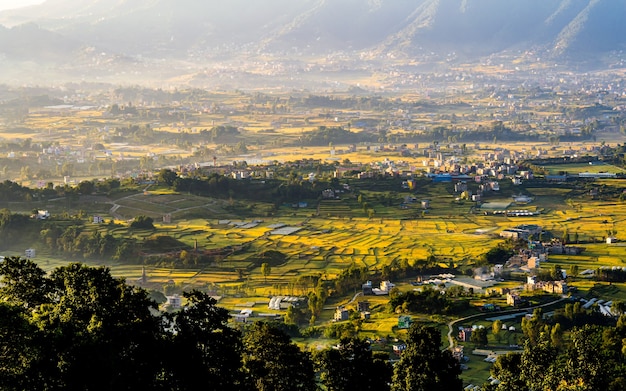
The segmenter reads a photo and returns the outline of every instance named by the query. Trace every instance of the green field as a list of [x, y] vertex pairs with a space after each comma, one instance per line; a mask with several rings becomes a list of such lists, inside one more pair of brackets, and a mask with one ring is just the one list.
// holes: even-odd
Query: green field
[[556, 174], [560, 172], [566, 172], [571, 175], [573, 175], [584, 172], [595, 173], [611, 173], [615, 174], [620, 173], [624, 173], [625, 169], [602, 162], [592, 162], [594, 164], [587, 163], [565, 164], [547, 165], [542, 167], [547, 170], [552, 174]]

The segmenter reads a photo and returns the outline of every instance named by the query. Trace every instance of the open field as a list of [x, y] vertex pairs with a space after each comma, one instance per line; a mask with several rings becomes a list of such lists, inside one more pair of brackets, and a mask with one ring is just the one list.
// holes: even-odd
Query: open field
[[[383, 186], [378, 192], [363, 189], [361, 193], [375, 212], [370, 219], [353, 196], [346, 196], [339, 200], [322, 200], [318, 206], [295, 210], [284, 206], [272, 217], [239, 217], [236, 212], [228, 211], [228, 201], [149, 189], [145, 192], [129, 194], [117, 199], [101, 199], [87, 203], [77, 202], [89, 214], [99, 214], [107, 219], [129, 219], [140, 214], [155, 218], [156, 231], [129, 230], [123, 226], [87, 224], [86, 230], [145, 239], [153, 235], [169, 235], [191, 247], [197, 243], [200, 249], [214, 249], [245, 243], [250, 245], [249, 254], [276, 249], [287, 256], [287, 263], [273, 269], [267, 284], [278, 283], [307, 274], [325, 274], [329, 280], [351, 265], [366, 266], [371, 270], [378, 270], [394, 261], [406, 259], [411, 262], [433, 256], [445, 262], [452, 261], [460, 267], [470, 266], [491, 248], [503, 241], [497, 235], [501, 230], [521, 224], [538, 224], [558, 238], [567, 231], [571, 242], [579, 242], [586, 250], [579, 259], [556, 255], [551, 261], [567, 264], [578, 263], [582, 269], [621, 265], [626, 256], [625, 248], [618, 244], [609, 246], [601, 242], [609, 230], [616, 231], [618, 239], [623, 238], [626, 215], [619, 201], [594, 200], [564, 188], [530, 187], [522, 190], [534, 199], [522, 208], [543, 213], [530, 217], [507, 217], [473, 209], [475, 204], [468, 201], [457, 201], [451, 184], [428, 184], [410, 192], [395, 189], [397, 199], [410, 195], [418, 200], [429, 199], [430, 208], [423, 212], [418, 202], [402, 210], [397, 205], [385, 206], [376, 202], [379, 193], [394, 190]], [[238, 281], [237, 269], [249, 265], [248, 254], [234, 254], [219, 264], [200, 273], [203, 282], [210, 282], [214, 272], [216, 281]], [[506, 195], [519, 193], [519, 189], [505, 190], [503, 194], [485, 196], [485, 202], [513, 200]], [[298, 228], [297, 232], [285, 235], [272, 234], [274, 223]], [[248, 273], [256, 290], [264, 288], [259, 269], [250, 269]], [[62, 200], [40, 206], [57, 213], [67, 207], [67, 203]], [[11, 209], [29, 211], [33, 204], [12, 205]], [[160, 223], [165, 214], [171, 214], [172, 223]], [[512, 204], [509, 208], [521, 208]], [[620, 186], [619, 182], [609, 186]]]
[[550, 165], [542, 166], [552, 174], [556, 174], [560, 172], [566, 172], [571, 175], [574, 174], [578, 174], [583, 172], [596, 173], [611, 173], [615, 174], [620, 173], [624, 173], [625, 169], [602, 162], [594, 162], [592, 163], [564, 164], [560, 165]]

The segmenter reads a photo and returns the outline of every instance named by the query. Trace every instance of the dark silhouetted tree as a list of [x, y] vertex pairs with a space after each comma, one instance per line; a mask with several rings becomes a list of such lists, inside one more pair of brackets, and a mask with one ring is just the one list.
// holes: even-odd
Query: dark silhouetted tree
[[454, 358], [448, 350], [441, 351], [441, 333], [437, 328], [414, 323], [409, 330], [406, 349], [403, 353], [400, 361], [395, 364], [391, 385], [391, 391], [449, 391], [462, 390], [462, 382], [459, 377], [461, 373], [459, 362]]

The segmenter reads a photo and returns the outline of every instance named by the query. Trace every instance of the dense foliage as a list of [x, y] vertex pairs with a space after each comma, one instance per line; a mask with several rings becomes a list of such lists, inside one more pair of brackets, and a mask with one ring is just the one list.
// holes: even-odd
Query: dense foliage
[[460, 364], [451, 354], [448, 350], [441, 350], [441, 333], [437, 328], [430, 326], [425, 326], [414, 323], [409, 330], [406, 349], [401, 356], [400, 361], [395, 364], [391, 385], [391, 391], [454, 391], [462, 389], [462, 382], [459, 377], [461, 373]]
[[328, 348], [318, 352], [314, 358], [315, 364], [318, 369], [322, 383], [329, 391], [358, 390], [369, 391], [380, 391], [389, 389], [388, 383], [390, 382], [393, 370], [386, 353], [373, 353], [366, 341], [354, 337], [350, 338], [342, 338], [336, 348]]
[[[434, 289], [427, 285], [422, 291], [410, 291], [403, 293], [396, 293], [392, 292], [389, 303], [390, 310], [399, 313], [417, 312], [431, 314], [445, 314], [452, 313], [461, 309], [465, 309], [469, 307], [469, 302], [465, 300], [451, 300], [449, 296], [445, 292]], [[457, 295], [454, 290], [452, 294]]]
[[[492, 376], [498, 380], [485, 386], [491, 391], [527, 390], [531, 389], [551, 391], [579, 390], [583, 391], [602, 390], [623, 390], [626, 386], [626, 318], [623, 314], [618, 320], [616, 325], [607, 325], [607, 318], [594, 311], [581, 309], [580, 303], [568, 303], [563, 310], [557, 312], [552, 319], [544, 319], [542, 312], [537, 309], [532, 317], [522, 321], [522, 330], [525, 337], [524, 350], [520, 353], [511, 353], [499, 357], [492, 369]], [[569, 338], [565, 341], [563, 334], [564, 330], [570, 330]]]
[[[126, 285], [123, 280], [112, 277], [107, 267], [93, 268], [76, 263], [55, 269], [49, 276], [31, 261], [18, 258], [6, 258], [0, 265], [0, 350], [1, 354], [0, 389], [7, 390], [119, 390], [132, 389], [195, 390], [200, 383], [208, 390], [293, 389], [313, 390], [315, 383], [312, 363], [306, 354], [300, 351], [281, 330], [267, 324], [255, 325], [248, 330], [244, 339], [239, 331], [226, 325], [229, 317], [227, 310], [216, 306], [215, 300], [198, 291], [183, 294], [188, 302], [182, 310], [174, 313], [159, 312], [145, 290]], [[263, 385], [278, 382], [293, 385], [296, 377], [308, 386], [292, 388], [268, 388]], [[291, 371], [283, 371], [286, 365]]]

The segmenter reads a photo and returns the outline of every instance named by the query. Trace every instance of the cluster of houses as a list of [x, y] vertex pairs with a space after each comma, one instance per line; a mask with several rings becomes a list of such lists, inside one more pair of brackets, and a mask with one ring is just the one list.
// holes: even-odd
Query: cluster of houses
[[527, 282], [524, 286], [524, 291], [542, 291], [553, 294], [564, 294], [568, 292], [568, 288], [567, 284], [564, 280], [552, 281], [538, 281], [535, 276], [527, 276]]
[[504, 238], [516, 240], [528, 240], [532, 237], [537, 238], [539, 237], [543, 229], [541, 226], [530, 224], [524, 224], [526, 225], [521, 225], [511, 228], [505, 229], [500, 232], [499, 236]]
[[306, 301], [306, 297], [286, 296], [273, 296], [270, 300], [269, 305], [268, 303], [268, 308], [274, 310], [285, 310], [292, 306], [297, 307], [301, 306]]
[[396, 286], [389, 281], [382, 281], [379, 286], [379, 288], [374, 288], [372, 285], [372, 281], [368, 281], [362, 285], [362, 295], [388, 295], [391, 290]]
[[[356, 311], [360, 314], [360, 318], [364, 320], [369, 320], [371, 315], [370, 310], [370, 304], [368, 300], [357, 301]], [[333, 316], [333, 321], [344, 321], [349, 319], [350, 315], [350, 310], [343, 306], [338, 306]]]

